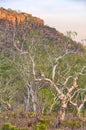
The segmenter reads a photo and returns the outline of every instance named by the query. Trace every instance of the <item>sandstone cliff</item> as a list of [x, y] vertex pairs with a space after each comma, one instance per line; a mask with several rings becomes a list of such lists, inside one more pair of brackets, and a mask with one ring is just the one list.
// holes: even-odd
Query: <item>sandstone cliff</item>
[[21, 12], [14, 11], [10, 9], [7, 10], [3, 8], [0, 8], [0, 19], [8, 20], [13, 22], [14, 23], [15, 23], [17, 19], [17, 22], [22, 22], [27, 19], [29, 20], [33, 20], [32, 21], [42, 25], [44, 25], [44, 21], [42, 19], [35, 17], [34, 17], [30, 14], [25, 13]]
[[[34, 40], [34, 44], [35, 43], [45, 44], [47, 40], [47, 43], [52, 43], [52, 46], [55, 42], [55, 44], [59, 44], [61, 47], [64, 42], [64, 44], [68, 44], [70, 45], [69, 49], [70, 49], [72, 45], [72, 48], [77, 48], [77, 46], [76, 42], [75, 42], [71, 39], [67, 40], [67, 43], [66, 40], [67, 38], [61, 33], [54, 28], [50, 27], [46, 25], [44, 25], [44, 21], [42, 19], [35, 17], [34, 17], [30, 14], [25, 13], [23, 12], [19, 12], [9, 9], [0, 8], [0, 48], [1, 52], [4, 48], [9, 48], [10, 46], [10, 49], [13, 45], [14, 41], [16, 42], [17, 40], [20, 44], [19, 45], [22, 43], [24, 43], [28, 42], [28, 44]], [[71, 42], [71, 46], [70, 44]]]

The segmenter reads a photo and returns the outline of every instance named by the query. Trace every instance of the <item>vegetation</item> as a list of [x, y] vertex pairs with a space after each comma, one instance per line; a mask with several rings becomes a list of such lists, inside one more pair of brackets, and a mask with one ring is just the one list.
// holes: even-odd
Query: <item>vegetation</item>
[[17, 127], [14, 126], [9, 123], [5, 123], [2, 127], [1, 130], [18, 130]]
[[[37, 24], [27, 20], [21, 23], [16, 22], [16, 26], [13, 26], [13, 23], [6, 21], [0, 21], [4, 23], [2, 27], [0, 24], [1, 31], [0, 29], [0, 111], [1, 111], [0, 115], [1, 125], [0, 123], [1, 130], [17, 130], [23, 128], [23, 130], [30, 128], [34, 130], [41, 130], [54, 129], [59, 127], [60, 129], [68, 127], [72, 129], [78, 128], [80, 124], [81, 128], [84, 120], [85, 123], [86, 117], [86, 85], [86, 55], [86, 51], [82, 44], [74, 42], [69, 36], [64, 36], [60, 34], [58, 39], [57, 37], [55, 29], [42, 25]], [[7, 23], [11, 24], [10, 28], [4, 28]], [[72, 115], [69, 121], [68, 116]], [[12, 125], [6, 122], [12, 123]], [[84, 117], [82, 116], [84, 112]], [[77, 117], [77, 119], [74, 118]]]

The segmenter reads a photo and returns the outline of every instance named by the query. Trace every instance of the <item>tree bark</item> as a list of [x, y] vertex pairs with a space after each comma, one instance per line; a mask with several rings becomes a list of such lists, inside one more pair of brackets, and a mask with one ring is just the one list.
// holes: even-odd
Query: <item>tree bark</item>
[[62, 101], [62, 103], [60, 111], [60, 119], [61, 121], [65, 119], [66, 111], [67, 107], [67, 103], [64, 101]]

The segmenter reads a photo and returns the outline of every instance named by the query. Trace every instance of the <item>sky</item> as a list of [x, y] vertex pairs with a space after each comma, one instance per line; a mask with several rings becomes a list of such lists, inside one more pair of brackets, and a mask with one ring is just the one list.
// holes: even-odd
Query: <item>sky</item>
[[0, 7], [9, 8], [13, 9], [18, 11], [18, 10], [32, 14], [34, 16], [36, 16], [42, 18], [45, 22], [45, 24], [55, 28], [59, 31], [65, 34], [66, 34], [67, 31], [71, 31], [74, 32], [74, 31], [78, 33], [76, 40], [81, 41], [82, 39], [86, 39], [86, 0], [0, 0]]

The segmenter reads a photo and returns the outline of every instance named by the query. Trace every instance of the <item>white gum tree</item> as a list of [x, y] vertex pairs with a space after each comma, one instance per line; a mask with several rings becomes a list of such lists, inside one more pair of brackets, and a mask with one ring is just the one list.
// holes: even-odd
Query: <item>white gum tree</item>
[[[81, 67], [77, 70], [74, 70], [74, 72], [70, 71], [74, 69], [75, 64], [70, 63], [70, 61], [66, 60], [66, 56], [67, 57], [73, 54], [74, 54], [78, 53], [77, 52], [69, 50], [67, 47], [72, 45], [70, 44], [69, 46], [69, 42], [64, 43], [62, 53], [57, 56], [54, 51], [50, 47], [49, 50], [53, 52], [53, 56], [49, 54], [48, 50], [47, 51], [46, 45], [44, 45], [45, 47], [43, 48], [45, 52], [47, 52], [48, 59], [47, 57], [46, 59], [50, 62], [45, 61], [45, 59], [43, 59], [43, 54], [42, 56], [41, 52], [35, 56], [38, 49], [36, 48], [38, 45], [40, 50], [40, 45], [39, 47], [38, 43], [35, 43], [34, 38], [30, 39], [31, 46], [29, 45], [28, 44], [29, 48], [27, 51], [24, 51], [24, 43], [28, 38], [26, 40], [26, 34], [28, 33], [23, 32], [23, 42], [20, 37], [20, 41], [18, 40], [16, 40], [16, 28], [15, 30], [14, 28], [13, 33], [12, 41], [15, 49], [18, 53], [19, 59], [18, 64], [16, 61], [14, 56], [13, 63], [16, 65], [21, 76], [25, 83], [27, 91], [27, 97], [24, 97], [26, 106], [26, 112], [31, 106], [32, 103], [32, 109], [36, 114], [37, 110], [37, 95], [38, 87], [40, 82], [48, 85], [48, 87], [50, 87], [53, 93], [57, 93], [56, 94], [53, 104], [51, 106], [50, 110], [52, 111], [53, 106], [57, 101], [58, 103], [57, 99], [60, 100], [61, 104], [60, 111], [60, 120], [64, 120], [65, 118], [66, 111], [68, 107], [69, 104], [73, 105], [77, 110], [79, 115], [80, 115], [80, 112], [84, 105], [86, 101], [86, 97], [85, 95], [86, 91], [86, 87], [85, 86], [83, 87], [79, 85], [80, 77], [81, 76], [85, 76], [86, 68], [86, 66], [85, 65], [79, 66]], [[40, 75], [36, 74], [39, 73], [39, 69], [38, 66], [40, 66], [40, 62], [42, 65], [41, 61], [45, 62], [46, 65], [45, 67], [42, 71], [42, 68], [40, 67], [40, 71], [41, 71]], [[78, 97], [79, 93], [84, 93], [81, 99], [80, 103], [78, 103]], [[49, 71], [50, 68], [52, 72], [50, 72], [51, 73], [48, 77], [46, 73], [49, 73]], [[46, 69], [46, 66], [47, 66], [48, 69]], [[36, 88], [36, 84], [38, 85]], [[56, 47], [55, 45], [54, 50]], [[30, 40], [26, 41], [29, 42], [29, 41]], [[34, 45], [38, 44], [37, 45], [37, 46]], [[72, 62], [74, 60], [73, 58]], [[78, 64], [75, 65], [78, 66]], [[39, 42], [40, 44], [40, 39]], [[35, 60], [40, 60], [38, 61]], [[64, 63], [63, 61], [64, 59]]]
[[[66, 111], [68, 107], [69, 104], [73, 105], [76, 109], [78, 113], [79, 117], [80, 116], [80, 112], [84, 105], [86, 101], [86, 95], [85, 97], [86, 91], [86, 87], [82, 88], [82, 86], [77, 85], [80, 83], [78, 83], [80, 79], [79, 76], [85, 76], [86, 74], [86, 73], [83, 72], [86, 70], [86, 66], [83, 66], [80, 71], [81, 72], [76, 72], [72, 75], [70, 74], [71, 68], [72, 66], [67, 65], [69, 66], [64, 70], [65, 72], [65, 78], [63, 74], [62, 76], [60, 72], [59, 71], [59, 69], [57, 73], [57, 68], [59, 68], [60, 63], [59, 62], [60, 58], [61, 59], [70, 53], [72, 52], [67, 52], [69, 53], [65, 53], [63, 56], [59, 56], [56, 60], [56, 63], [57, 64], [53, 65], [52, 70], [52, 76], [50, 78], [46, 77], [43, 73], [40, 78], [35, 77], [35, 81], [38, 82], [44, 81], [44, 82], [48, 83], [49, 87], [56, 92], [56, 94], [53, 104], [51, 106], [50, 111], [52, 110], [53, 106], [57, 103], [57, 99], [60, 100], [61, 104], [60, 111], [60, 120], [64, 120], [65, 118]], [[78, 103], [79, 97], [78, 98], [78, 93], [82, 94], [83, 92], [85, 93], [82, 98], [80, 102], [81, 103]], [[71, 84], [68, 83], [72, 80]], [[66, 75], [67, 73], [67, 77]], [[62, 79], [64, 80], [61, 80]]]
[[[78, 113], [79, 116], [80, 114], [80, 112], [84, 105], [86, 101], [86, 97], [84, 93], [83, 96], [79, 104], [78, 101], [78, 95], [84, 92], [85, 94], [86, 92], [86, 87], [82, 88], [82, 86], [79, 86], [79, 82], [80, 78], [78, 77], [82, 76], [86, 76], [85, 70], [86, 72], [86, 67], [85, 65], [81, 65], [83, 66], [77, 71], [73, 71], [75, 72], [71, 73], [71, 69], [73, 68], [73, 65], [70, 64], [68, 60], [66, 63], [66, 67], [63, 68], [65, 69], [61, 71], [60, 65], [64, 63], [60, 62], [66, 57], [73, 54], [77, 55], [76, 54], [76, 53], [72, 51], [68, 51], [68, 50], [64, 52], [65, 53], [61, 55], [56, 58], [55, 59], [55, 63], [52, 63], [52, 72], [51, 77], [47, 77], [46, 75], [46, 71], [44, 72], [43, 73], [41, 69], [41, 75], [39, 76], [37, 76], [37, 72], [36, 65], [37, 67], [37, 62], [35, 62], [35, 60], [34, 55], [30, 55], [35, 52], [28, 52], [21, 50], [14, 44], [17, 51], [22, 55], [23, 55], [27, 65], [24, 65], [23, 63], [23, 67], [21, 71], [22, 71], [25, 76], [26, 74], [26, 78], [25, 78], [27, 86], [28, 92], [28, 97], [26, 101], [26, 109], [28, 110], [29, 105], [30, 101], [30, 96], [32, 97], [33, 109], [35, 113], [37, 110], [37, 98], [35, 94], [36, 86], [35, 87], [36, 82], [37, 84], [41, 82], [44, 83], [48, 84], [52, 91], [56, 93], [56, 95], [52, 105], [51, 106], [50, 111], [52, 111], [53, 106], [58, 102], [57, 99], [60, 100], [61, 104], [60, 111], [60, 120], [64, 120], [65, 119], [66, 111], [68, 107], [69, 103], [70, 104], [75, 107]], [[28, 78], [29, 80], [32, 72], [33, 82], [27, 82], [29, 81]], [[31, 73], [29, 73], [29, 69], [28, 66], [31, 65], [32, 71], [31, 69]], [[29, 62], [27, 59], [28, 56], [26, 55], [29, 55]], [[34, 85], [32, 85], [33, 83], [34, 81]], [[50, 60], [50, 57], [49, 58]]]

